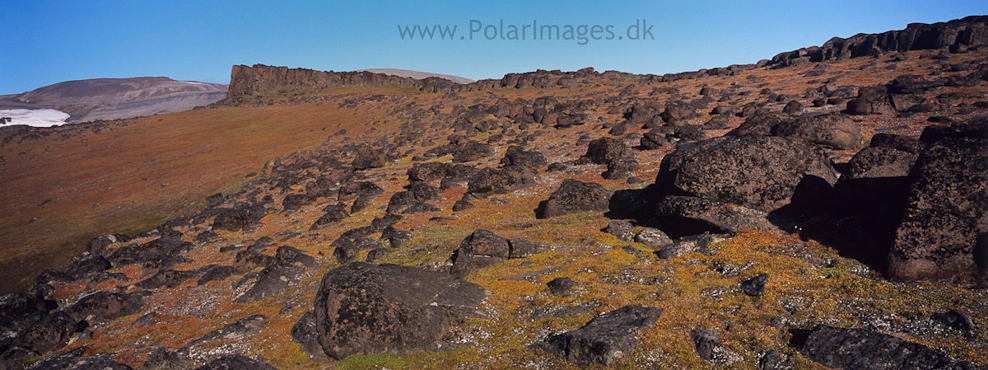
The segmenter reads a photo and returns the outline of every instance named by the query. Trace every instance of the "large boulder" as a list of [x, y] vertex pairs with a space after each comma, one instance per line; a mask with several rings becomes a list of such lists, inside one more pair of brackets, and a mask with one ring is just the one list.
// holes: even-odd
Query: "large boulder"
[[877, 85], [873, 86], [861, 87], [858, 91], [858, 97], [848, 102], [846, 112], [853, 115], [884, 114], [890, 114], [895, 113], [895, 110], [890, 102], [886, 86], [884, 85]]
[[565, 179], [558, 189], [552, 193], [546, 202], [540, 218], [549, 218], [572, 213], [581, 212], [603, 212], [608, 210], [611, 193], [604, 189], [600, 184], [583, 182], [575, 179]]
[[833, 185], [837, 179], [836, 172], [825, 157], [809, 144], [780, 137], [748, 135], [737, 137], [723, 137], [706, 140], [677, 150], [663, 159], [656, 181], [660, 189], [671, 192], [678, 192], [724, 203], [730, 203], [768, 212], [778, 209], [790, 203], [798, 186], [803, 181]]
[[678, 124], [682, 121], [698, 117], [700, 116], [699, 110], [694, 106], [686, 102], [675, 100], [671, 100], [666, 103], [665, 109], [660, 115], [663, 120], [674, 125]]
[[588, 159], [592, 162], [598, 164], [607, 164], [615, 160], [626, 157], [632, 157], [633, 154], [623, 141], [614, 138], [606, 137], [591, 141], [588, 145], [587, 151], [583, 157]]
[[840, 113], [827, 114], [801, 117], [792, 123], [782, 123], [773, 129], [773, 133], [778, 136], [801, 138], [814, 144], [837, 150], [848, 150], [856, 148], [861, 142], [861, 132], [859, 127], [848, 117]]
[[352, 162], [353, 169], [360, 170], [384, 167], [386, 163], [386, 156], [384, 151], [378, 148], [367, 147], [363, 147], [358, 149]]
[[706, 231], [717, 233], [736, 233], [743, 230], [756, 229], [767, 224], [764, 212], [746, 207], [733, 205], [713, 200], [689, 196], [668, 195], [662, 198], [655, 206], [654, 210], [656, 219], [655, 224], [661, 225], [677, 232], [691, 234]]
[[487, 291], [477, 285], [447, 274], [429, 271], [419, 268], [386, 264], [378, 265], [356, 262], [330, 271], [324, 276], [317, 292], [314, 306], [316, 335], [322, 350], [330, 357], [340, 359], [356, 354], [397, 353], [436, 350], [445, 347], [443, 342], [450, 326], [469, 317], [479, 315], [478, 308], [487, 295]]
[[956, 369], [979, 369], [980, 367], [970, 363], [955, 361], [942, 352], [917, 343], [908, 342], [895, 337], [864, 329], [837, 328], [821, 325], [811, 330], [801, 343], [796, 343], [797, 349], [809, 359], [830, 368], [857, 369]]
[[988, 268], [985, 246], [977, 243], [978, 238], [988, 232], [988, 139], [965, 137], [948, 137], [930, 146], [921, 153], [908, 178], [910, 182], [907, 204], [901, 223], [897, 226], [889, 259], [889, 276], [900, 279], [938, 278]]
[[506, 150], [505, 157], [500, 161], [505, 167], [516, 166], [522, 166], [527, 167], [533, 170], [537, 170], [548, 165], [548, 162], [544, 155], [535, 150], [525, 151], [521, 146], [511, 146]]
[[486, 168], [482, 170], [469, 182], [467, 192], [479, 197], [486, 197], [495, 194], [500, 194], [509, 192], [529, 186], [534, 185], [536, 181], [536, 173], [531, 169], [524, 166], [512, 166], [498, 169]]
[[487, 230], [478, 229], [469, 235], [461, 242], [460, 246], [451, 258], [453, 265], [449, 271], [453, 276], [464, 277], [483, 269], [499, 265], [509, 258], [523, 258], [539, 252], [545, 249], [543, 245], [525, 240], [516, 239], [510, 240], [501, 237]]
[[537, 345], [548, 352], [556, 354], [581, 366], [589, 366], [595, 364], [609, 366], [633, 352], [638, 346], [638, 334], [641, 330], [653, 327], [663, 310], [658, 308], [633, 305], [629, 305], [602, 315], [595, 318], [579, 329], [550, 337], [546, 342]]

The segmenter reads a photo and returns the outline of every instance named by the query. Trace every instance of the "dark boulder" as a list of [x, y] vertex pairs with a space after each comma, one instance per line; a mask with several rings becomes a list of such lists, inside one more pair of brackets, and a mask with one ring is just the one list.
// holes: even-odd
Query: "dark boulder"
[[642, 138], [640, 140], [640, 149], [647, 150], [654, 150], [659, 149], [671, 143], [666, 137], [666, 135], [658, 132], [651, 131], [643, 134]]
[[423, 163], [417, 163], [407, 170], [406, 174], [407, 174], [409, 182], [415, 182], [419, 181], [423, 182], [427, 182], [440, 179], [446, 176], [449, 168], [449, 165], [445, 163], [431, 162], [427, 162]]
[[609, 207], [609, 201], [611, 194], [600, 185], [595, 183], [588, 183], [573, 179], [565, 179], [558, 189], [552, 193], [546, 202], [539, 218], [549, 218], [576, 212], [605, 212]]
[[654, 250], [659, 250], [673, 243], [672, 239], [664, 232], [658, 229], [650, 227], [646, 227], [637, 234], [634, 239], [636, 242], [641, 243]]
[[132, 370], [131, 367], [121, 364], [113, 360], [113, 355], [106, 353], [101, 353], [88, 356], [84, 356], [87, 348], [81, 347], [43, 360], [28, 367], [31, 370]]
[[848, 117], [840, 113], [827, 114], [801, 117], [790, 123], [782, 123], [772, 129], [774, 135], [786, 137], [795, 137], [803, 139], [811, 143], [833, 149], [842, 150], [854, 149], [860, 144], [861, 136], [860, 128]]
[[790, 115], [794, 115], [798, 114], [802, 112], [804, 108], [800, 102], [796, 100], [792, 100], [786, 104], [783, 108], [783, 112]]
[[805, 356], [811, 360], [831, 368], [858, 369], [972, 369], [980, 369], [978, 365], [953, 360], [941, 351], [866, 329], [836, 328], [823, 325], [819, 325], [807, 334], [793, 336], [794, 346]]
[[289, 194], [284, 198], [282, 203], [284, 210], [288, 211], [292, 211], [300, 209], [303, 206], [311, 204], [315, 200], [314, 197], [307, 194]]
[[360, 197], [374, 197], [383, 194], [384, 190], [379, 186], [371, 182], [365, 181], [348, 181], [341, 183], [338, 192], [338, 201], [346, 201]]
[[254, 205], [249, 207], [240, 209], [228, 209], [217, 215], [213, 222], [212, 229], [215, 230], [240, 231], [253, 225], [260, 221], [263, 217], [267, 215], [268, 211], [263, 205]]
[[454, 343], [443, 343], [450, 326], [468, 317], [479, 315], [477, 309], [488, 293], [479, 286], [449, 275], [412, 267], [392, 265], [374, 265], [357, 262], [352, 264], [334, 269], [324, 276], [317, 293], [314, 305], [316, 336], [325, 355], [341, 360], [349, 355], [438, 350]]
[[238, 354], [228, 355], [217, 358], [202, 366], [194, 369], [195, 370], [277, 370], [277, 368], [262, 362], [256, 361], [248, 357]]
[[889, 276], [900, 279], [912, 279], [949, 277], [957, 273], [974, 272], [978, 270], [974, 257], [978, 236], [988, 232], [988, 139], [978, 139], [949, 137], [932, 145], [922, 152], [908, 177], [910, 184], [905, 212], [896, 230], [889, 261]]
[[194, 248], [194, 244], [175, 239], [161, 238], [142, 244], [133, 244], [121, 247], [112, 251], [107, 259], [117, 267], [138, 263], [143, 263], [146, 268], [168, 268], [186, 260], [181, 254]]
[[755, 229], [766, 223], [764, 212], [745, 207], [697, 197], [668, 195], [662, 198], [654, 207], [654, 224], [667, 225], [669, 229], [689, 233], [708, 231], [716, 233], [735, 233], [747, 229]]
[[326, 213], [316, 220], [310, 228], [310, 231], [318, 230], [338, 223], [350, 216], [350, 215], [342, 205], [338, 205], [329, 207], [325, 211]]
[[357, 170], [361, 170], [384, 167], [386, 163], [386, 156], [385, 151], [379, 148], [363, 147], [358, 149], [354, 157], [352, 164], [353, 168]]
[[[875, 178], [892, 177], [903, 177], [907, 176], [910, 170], [918, 158], [918, 153], [914, 153], [898, 150], [894, 148], [886, 146], [873, 146], [860, 150], [848, 163], [845, 175], [847, 179]], [[842, 177], [841, 181], [845, 181], [845, 177]]]
[[763, 295], [765, 290], [765, 286], [770, 278], [770, 274], [760, 274], [744, 281], [740, 285], [741, 290], [746, 294], [750, 296], [759, 296]]
[[766, 136], [771, 135], [773, 128], [781, 124], [791, 122], [792, 118], [785, 114], [774, 112], [764, 111], [760, 111], [755, 114], [746, 118], [741, 125], [725, 134], [727, 136], [761, 135]]
[[665, 109], [660, 115], [662, 119], [672, 125], [676, 125], [683, 121], [698, 117], [701, 115], [697, 107], [685, 102], [677, 100], [671, 100], [666, 103]]
[[876, 85], [874, 86], [868, 86], [859, 88], [857, 97], [847, 103], [846, 113], [854, 115], [883, 114], [893, 114], [895, 111], [890, 102], [887, 90], [885, 85]]
[[102, 291], [86, 296], [64, 310], [74, 319], [80, 321], [85, 320], [91, 323], [103, 322], [107, 322], [117, 318], [133, 314], [138, 312], [142, 309], [143, 303], [141, 296], [137, 294], [129, 294], [113, 293]]
[[700, 358], [709, 361], [715, 361], [719, 347], [722, 341], [721, 335], [715, 331], [710, 329], [694, 329], [690, 331], [690, 336], [693, 342], [695, 351]]
[[453, 162], [456, 163], [470, 162], [493, 156], [495, 153], [494, 147], [490, 145], [468, 140], [457, 146], [453, 152]]
[[603, 231], [615, 236], [620, 240], [628, 242], [632, 241], [634, 237], [633, 225], [627, 221], [616, 220], [618, 221], [611, 221], [608, 226], [603, 229]]
[[536, 345], [548, 352], [556, 354], [581, 366], [588, 366], [594, 364], [609, 366], [635, 351], [638, 346], [638, 334], [641, 330], [654, 327], [656, 321], [663, 311], [659, 308], [630, 305], [601, 315], [595, 318], [579, 329], [550, 337], [547, 342]]
[[486, 230], [478, 229], [469, 235], [461, 242], [460, 247], [461, 252], [473, 255], [481, 255], [493, 257], [508, 258], [510, 251], [510, 246], [507, 239], [502, 238], [491, 232]]
[[505, 156], [500, 162], [506, 167], [513, 166], [520, 166], [527, 167], [533, 170], [537, 170], [548, 165], [546, 157], [536, 150], [526, 151], [520, 146], [512, 146], [507, 149]]
[[468, 193], [478, 197], [487, 197], [494, 194], [501, 194], [506, 193], [526, 187], [534, 185], [536, 181], [536, 173], [527, 167], [512, 166], [498, 169], [486, 168], [482, 170], [469, 182], [467, 192]]
[[587, 151], [584, 157], [597, 164], [606, 164], [617, 159], [632, 156], [632, 153], [623, 141], [613, 138], [605, 137], [591, 141], [588, 145]]
[[784, 138], [750, 135], [739, 137], [723, 137], [706, 140], [676, 151], [664, 157], [656, 181], [659, 188], [693, 195], [701, 198], [739, 205], [765, 211], [773, 211], [790, 203], [798, 185], [806, 178], [818, 178], [830, 186], [836, 182], [836, 172], [825, 157], [809, 144]]
[[560, 278], [556, 278], [546, 283], [547, 286], [551, 295], [562, 297], [569, 297], [574, 295], [580, 284], [569, 278], [562, 277]]

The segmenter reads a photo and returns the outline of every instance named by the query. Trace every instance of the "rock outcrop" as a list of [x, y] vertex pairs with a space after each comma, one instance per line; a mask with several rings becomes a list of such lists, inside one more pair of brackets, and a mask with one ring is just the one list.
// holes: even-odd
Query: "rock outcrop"
[[449, 326], [468, 317], [478, 315], [477, 309], [488, 293], [481, 287], [450, 275], [417, 268], [386, 264], [378, 265], [357, 262], [333, 270], [325, 275], [316, 296], [314, 308], [316, 338], [325, 354], [336, 359], [342, 359], [351, 355], [432, 350], [439, 349]]
[[847, 38], [834, 37], [819, 47], [815, 46], [778, 54], [771, 60], [770, 65], [777, 67], [786, 67], [808, 62], [819, 62], [846, 59], [865, 56], [873, 56], [888, 52], [902, 52], [914, 50], [940, 49], [947, 48], [956, 51], [972, 46], [988, 44], [988, 16], [972, 16], [961, 19], [931, 24], [916, 23], [910, 24], [903, 30], [888, 31], [880, 34], [860, 34]]

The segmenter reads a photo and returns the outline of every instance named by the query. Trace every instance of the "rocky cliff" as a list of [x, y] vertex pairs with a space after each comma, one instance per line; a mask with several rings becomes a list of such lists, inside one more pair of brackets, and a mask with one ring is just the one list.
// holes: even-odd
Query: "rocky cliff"
[[903, 30], [888, 31], [880, 34], [859, 34], [846, 39], [835, 37], [820, 46], [815, 46], [778, 54], [771, 60], [770, 64], [777, 67], [785, 67], [807, 62], [816, 62], [847, 59], [864, 56], [873, 56], [888, 52], [902, 52], [916, 50], [943, 49], [948, 47], [951, 52], [963, 51], [972, 46], [988, 44], [988, 16], [971, 16], [961, 19], [931, 24], [917, 23], [910, 24]]
[[416, 79], [366, 71], [345, 72], [319, 71], [308, 69], [271, 66], [256, 64], [252, 66], [240, 65], [233, 66], [227, 104], [237, 104], [243, 97], [259, 93], [274, 91], [284, 92], [317, 89], [342, 86], [359, 87], [401, 87], [412, 88], [428, 92], [473, 91], [501, 88], [509, 88], [571, 86], [575, 84], [575, 79], [596, 76], [601, 76], [608, 79], [626, 79], [639, 76], [617, 72], [598, 73], [591, 67], [572, 72], [538, 70], [533, 72], [508, 74], [500, 79], [486, 79], [466, 84], [462, 84], [439, 77]]

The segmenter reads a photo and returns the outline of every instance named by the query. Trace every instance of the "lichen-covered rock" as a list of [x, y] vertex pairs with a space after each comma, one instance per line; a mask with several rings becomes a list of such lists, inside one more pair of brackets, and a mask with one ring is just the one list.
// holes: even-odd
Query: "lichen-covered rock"
[[973, 364], [954, 360], [938, 350], [866, 329], [837, 328], [821, 325], [813, 329], [805, 339], [805, 343], [797, 343], [798, 350], [809, 359], [831, 368], [888, 370], [897, 369], [978, 369], [979, 367]]
[[565, 179], [558, 189], [551, 194], [545, 205], [541, 218], [549, 218], [571, 213], [580, 212], [601, 212], [606, 211], [609, 207], [609, 201], [611, 194], [600, 185], [595, 183], [588, 183], [573, 179]]
[[336, 359], [342, 359], [354, 354], [397, 353], [436, 350], [441, 348], [449, 326], [468, 317], [479, 315], [477, 309], [488, 293], [481, 287], [450, 275], [417, 268], [386, 264], [378, 265], [356, 262], [330, 271], [324, 276], [317, 293], [314, 305], [315, 323], [318, 341], [325, 354]]
[[832, 185], [837, 181], [836, 172], [825, 157], [809, 144], [780, 137], [749, 135], [737, 137], [721, 137], [703, 141], [669, 154], [663, 160], [655, 183], [661, 187], [670, 188], [705, 199], [744, 206], [768, 212], [775, 210], [790, 203], [797, 187], [805, 176], [815, 176]]
[[932, 145], [923, 152], [908, 177], [910, 183], [907, 204], [902, 220], [897, 228], [889, 258], [889, 275], [899, 279], [941, 278], [960, 273], [968, 273], [988, 267], [977, 265], [974, 255], [984, 252], [976, 249], [978, 237], [988, 232], [988, 148], [988, 139], [978, 139], [949, 137]]
[[587, 366], [597, 364], [608, 366], [633, 352], [638, 346], [638, 332], [644, 329], [654, 327], [656, 321], [661, 314], [663, 310], [658, 308], [633, 305], [629, 305], [596, 317], [580, 329], [553, 336], [538, 346], [547, 351], [558, 355], [581, 366]]

